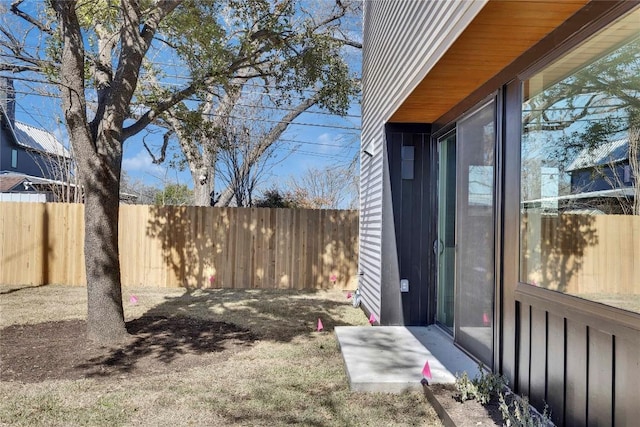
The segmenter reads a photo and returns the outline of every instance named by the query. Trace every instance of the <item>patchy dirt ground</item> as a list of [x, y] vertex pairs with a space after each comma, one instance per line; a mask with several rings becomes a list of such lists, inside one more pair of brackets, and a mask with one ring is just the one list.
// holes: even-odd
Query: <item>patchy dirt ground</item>
[[[307, 426], [385, 425], [404, 426], [441, 426], [437, 416], [420, 391], [397, 395], [351, 392], [342, 359], [333, 331], [336, 325], [369, 325], [361, 310], [354, 309], [341, 291], [211, 290], [126, 289], [123, 294], [126, 302], [135, 294], [137, 302], [124, 305], [130, 339], [118, 348], [97, 347], [87, 342], [85, 333], [86, 289], [63, 286], [6, 287], [0, 287], [0, 425], [37, 427], [89, 425], [99, 427], [152, 425], [157, 426], [205, 425], [242, 426], [302, 425]], [[315, 331], [318, 318], [323, 320], [324, 332]]]
[[178, 371], [212, 363], [221, 352], [225, 350], [225, 358], [252, 345], [257, 337], [249, 331], [233, 324], [180, 316], [165, 317], [161, 316], [144, 316], [127, 323], [127, 329], [131, 335], [127, 342], [122, 348], [114, 349], [92, 345], [85, 337], [86, 324], [85, 320], [72, 320], [23, 325], [12, 325], [0, 331], [0, 377], [4, 381], [37, 382], [48, 380], [70, 380], [94, 377], [108, 377], [121, 375], [134, 376]]
[[503, 425], [502, 420], [502, 415], [499, 408], [499, 403], [495, 398], [488, 404], [484, 406], [474, 400], [468, 400], [463, 402], [456, 398], [457, 394], [453, 385], [447, 385], [435, 384], [428, 387], [456, 426], [461, 427], [490, 426], [498, 426]]
[[[86, 324], [84, 320], [57, 321], [27, 325], [12, 325], [0, 331], [0, 377], [4, 381], [18, 381], [24, 383], [31, 383], [49, 380], [74, 380], [86, 378], [113, 379], [169, 373], [174, 374], [199, 366], [214, 363], [220, 358], [228, 358], [251, 347], [260, 338], [250, 331], [229, 323], [179, 316], [144, 316], [127, 323], [127, 329], [131, 335], [125, 346], [115, 349], [90, 345], [85, 337]], [[484, 406], [473, 400], [462, 402], [455, 398], [456, 392], [453, 386], [433, 385], [429, 387], [456, 426], [488, 426], [501, 425], [502, 418], [496, 401]]]

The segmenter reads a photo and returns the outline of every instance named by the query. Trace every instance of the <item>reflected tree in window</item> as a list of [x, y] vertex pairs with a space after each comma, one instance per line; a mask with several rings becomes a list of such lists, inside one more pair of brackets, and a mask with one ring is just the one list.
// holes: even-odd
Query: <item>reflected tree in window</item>
[[[567, 77], [562, 78], [528, 99], [523, 108], [523, 174], [528, 185], [523, 187], [523, 200], [546, 199], [561, 196], [578, 195], [582, 197], [564, 198], [563, 207], [575, 209], [585, 208], [602, 209], [607, 213], [640, 214], [640, 189], [637, 178], [640, 173], [640, 163], [638, 159], [640, 140], [640, 38], [635, 38]], [[566, 66], [562, 63], [544, 77], [544, 81], [557, 79], [562, 72], [567, 73]], [[556, 188], [544, 188], [545, 171], [548, 179], [554, 172], [558, 174]], [[608, 203], [606, 199], [618, 201], [617, 208]], [[594, 193], [592, 198], [586, 193]]]
[[640, 83], [640, 33], [638, 25], [640, 8], [563, 55], [523, 83], [521, 162], [521, 218], [520, 281], [640, 313], [640, 271], [638, 261], [640, 230]]

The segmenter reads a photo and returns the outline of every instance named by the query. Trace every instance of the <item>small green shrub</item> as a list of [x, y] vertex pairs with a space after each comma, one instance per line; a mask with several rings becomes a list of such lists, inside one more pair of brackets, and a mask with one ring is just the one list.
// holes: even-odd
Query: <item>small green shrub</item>
[[479, 377], [471, 379], [465, 371], [462, 375], [456, 375], [455, 386], [461, 401], [471, 400], [474, 399], [483, 405], [487, 405], [491, 400], [493, 396], [499, 396], [499, 408], [502, 414], [504, 425], [508, 427], [544, 427], [553, 425], [550, 419], [550, 412], [546, 404], [542, 414], [538, 413], [529, 403], [526, 397], [521, 397], [508, 391], [507, 386], [508, 382], [504, 376], [486, 371], [480, 365], [478, 369], [480, 373]]
[[506, 399], [502, 392], [499, 395], [499, 408], [502, 414], [504, 425], [508, 427], [544, 427], [553, 425], [550, 419], [550, 412], [546, 403], [543, 413], [539, 414], [529, 403], [527, 398], [518, 396], [512, 393], [507, 394], [511, 404], [507, 403]]
[[455, 386], [461, 400], [464, 401], [474, 399], [483, 405], [485, 405], [490, 402], [491, 398], [501, 392], [507, 386], [507, 381], [505, 377], [501, 375], [486, 371], [479, 365], [480, 376], [471, 380], [465, 371], [461, 376], [456, 376]]

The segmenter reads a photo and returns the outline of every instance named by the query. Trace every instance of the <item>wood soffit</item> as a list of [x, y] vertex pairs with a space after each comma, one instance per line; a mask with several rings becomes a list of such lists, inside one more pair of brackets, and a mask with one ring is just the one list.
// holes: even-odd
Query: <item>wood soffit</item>
[[589, 0], [559, 0], [522, 1], [490, 0], [444, 55], [392, 116], [389, 121], [400, 123], [433, 123], [440, 117], [542, 39], [585, 5]]

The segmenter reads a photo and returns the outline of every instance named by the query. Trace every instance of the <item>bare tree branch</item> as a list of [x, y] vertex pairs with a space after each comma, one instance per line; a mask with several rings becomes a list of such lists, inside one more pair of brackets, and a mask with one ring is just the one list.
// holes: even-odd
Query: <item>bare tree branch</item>
[[52, 35], [56, 32], [53, 29], [47, 26], [42, 22], [40, 20], [33, 17], [20, 9], [19, 7], [23, 2], [25, 0], [15, 0], [11, 5], [11, 12], [17, 16], [28, 22], [32, 25], [37, 28], [44, 33]]

